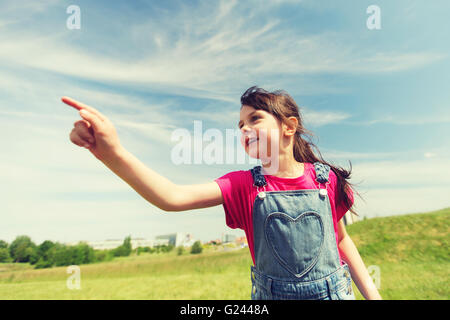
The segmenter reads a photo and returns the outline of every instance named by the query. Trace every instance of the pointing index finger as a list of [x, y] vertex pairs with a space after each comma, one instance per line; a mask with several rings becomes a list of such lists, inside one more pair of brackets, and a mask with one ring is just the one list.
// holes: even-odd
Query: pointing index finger
[[96, 115], [103, 121], [105, 118], [99, 111], [94, 108], [87, 105], [83, 103], [77, 101], [71, 98], [65, 96], [61, 98], [62, 102], [63, 102], [68, 105], [71, 106], [80, 111], [80, 110], [85, 109], [90, 112]]

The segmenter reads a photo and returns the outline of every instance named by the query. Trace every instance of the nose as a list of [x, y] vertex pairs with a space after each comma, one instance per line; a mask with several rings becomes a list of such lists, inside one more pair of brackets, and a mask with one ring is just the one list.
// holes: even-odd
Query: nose
[[248, 135], [251, 131], [251, 129], [247, 126], [243, 126], [241, 129], [241, 134], [244, 135]]
[[249, 124], [243, 124], [241, 128], [240, 129], [241, 132], [244, 132], [250, 130], [249, 126], [247, 125]]
[[244, 138], [248, 137], [252, 137], [256, 136], [256, 130], [251, 128], [247, 126], [243, 126], [241, 129], [241, 133]]
[[242, 134], [248, 135], [252, 133], [252, 132], [256, 132], [256, 130], [247, 124], [246, 124], [242, 126], [241, 129], [240, 128]]

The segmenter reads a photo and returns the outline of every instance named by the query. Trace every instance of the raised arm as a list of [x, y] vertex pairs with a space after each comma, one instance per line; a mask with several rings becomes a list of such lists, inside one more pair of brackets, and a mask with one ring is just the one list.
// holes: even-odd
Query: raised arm
[[122, 146], [113, 125], [110, 120], [96, 109], [67, 97], [63, 97], [62, 101], [78, 110], [82, 119], [76, 122], [70, 136], [70, 140], [75, 144], [86, 148], [98, 159], [148, 201], [164, 211], [180, 211], [203, 208], [219, 205], [223, 202], [221, 191], [217, 183], [213, 181], [208, 183], [192, 185], [177, 185], [148, 167]]
[[133, 155], [124, 149], [122, 149], [113, 160], [105, 164], [115, 173], [131, 186], [137, 192], [144, 198], [151, 203], [166, 211], [182, 211], [209, 207], [219, 205], [223, 202], [220, 188], [216, 182], [211, 182], [202, 184], [186, 185], [179, 185], [172, 182], [159, 174], [145, 165]]

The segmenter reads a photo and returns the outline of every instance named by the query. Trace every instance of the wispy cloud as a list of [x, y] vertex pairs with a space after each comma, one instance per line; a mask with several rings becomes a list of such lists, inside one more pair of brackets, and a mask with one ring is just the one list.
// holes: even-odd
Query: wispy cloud
[[386, 115], [381, 118], [364, 121], [358, 121], [357, 123], [353, 123], [353, 125], [372, 125], [382, 123], [388, 123], [398, 125], [422, 125], [444, 123], [450, 123], [450, 114], [433, 115], [428, 114], [421, 117], [416, 117], [413, 115], [400, 116]]
[[424, 157], [427, 158], [432, 158], [437, 156], [437, 154], [430, 152], [426, 152], [425, 154], [424, 152]]
[[347, 119], [351, 117], [351, 115], [346, 113], [341, 112], [325, 111], [320, 112], [311, 110], [307, 108], [303, 107], [301, 111], [304, 117], [304, 118], [308, 128], [309, 125], [314, 126], [320, 126], [333, 123], [337, 123], [343, 120]]
[[326, 31], [312, 35], [298, 34], [293, 30], [287, 30], [279, 18], [263, 19], [259, 16], [249, 19], [243, 13], [249, 9], [248, 5], [225, 1], [220, 1], [215, 8], [211, 3], [195, 9], [183, 5], [181, 11], [171, 13], [171, 20], [138, 22], [128, 27], [135, 40], [142, 44], [140, 58], [127, 59], [128, 49], [121, 48], [123, 58], [117, 57], [117, 52], [108, 56], [74, 45], [67, 40], [67, 30], [62, 30], [50, 36], [21, 31], [20, 35], [12, 33], [1, 37], [0, 57], [6, 62], [77, 77], [105, 82], [126, 83], [169, 90], [178, 88], [186, 95], [233, 101], [236, 93], [249, 83], [248, 75], [269, 77], [281, 74], [295, 74], [300, 75], [330, 73], [387, 73], [404, 71], [441, 61], [447, 54], [426, 50], [415, 52], [386, 51], [372, 53], [359, 47], [356, 43], [340, 42], [338, 32]]

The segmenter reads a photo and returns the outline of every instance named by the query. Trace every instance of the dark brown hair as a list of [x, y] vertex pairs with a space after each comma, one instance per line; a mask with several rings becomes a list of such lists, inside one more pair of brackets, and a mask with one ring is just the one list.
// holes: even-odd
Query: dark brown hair
[[351, 183], [347, 181], [350, 177], [351, 173], [351, 161], [349, 171], [343, 168], [329, 163], [324, 160], [318, 148], [312, 141], [313, 133], [304, 128], [302, 118], [298, 107], [295, 101], [288, 93], [283, 90], [278, 90], [270, 92], [256, 86], [251, 86], [241, 97], [241, 108], [245, 105], [256, 109], [263, 110], [271, 114], [282, 122], [286, 123], [289, 117], [296, 117], [298, 121], [296, 136], [294, 140], [293, 154], [296, 161], [309, 163], [320, 162], [330, 166], [331, 170], [336, 174], [337, 180], [337, 194], [336, 205], [343, 203], [352, 213], [356, 214], [352, 206], [352, 202], [347, 193], [348, 188], [354, 189]]

